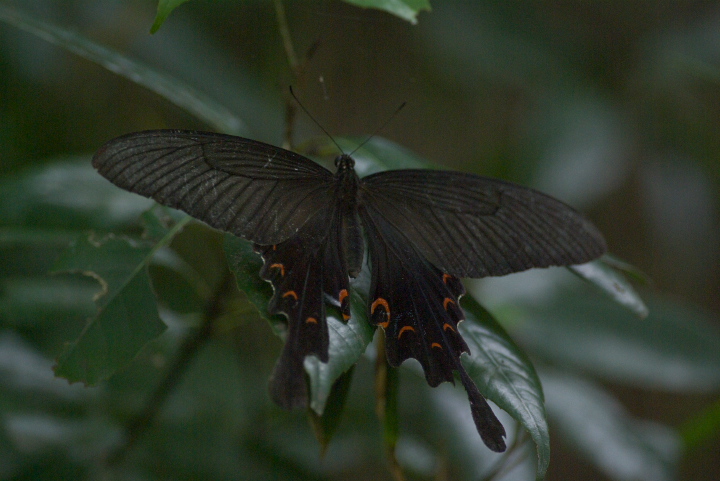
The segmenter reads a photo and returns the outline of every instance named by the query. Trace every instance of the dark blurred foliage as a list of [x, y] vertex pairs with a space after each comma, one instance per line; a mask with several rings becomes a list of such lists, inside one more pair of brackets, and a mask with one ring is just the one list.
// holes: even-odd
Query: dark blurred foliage
[[[358, 9], [338, 1], [286, 2], [289, 29], [299, 53], [315, 48], [301, 80], [291, 76], [271, 2], [194, 0], [178, 8], [155, 35], [149, 36], [156, 5], [150, 0], [6, 1], [41, 19], [63, 25], [185, 81], [222, 103], [248, 125], [247, 136], [280, 145], [287, 85], [293, 83], [302, 103], [332, 135], [365, 135], [378, 129], [404, 100], [408, 104], [380, 134], [445, 167], [505, 178], [537, 187], [585, 211], [605, 234], [612, 253], [640, 268], [651, 280], [643, 293], [693, 306], [717, 333], [720, 308], [720, 7], [714, 2], [472, 2], [436, 0], [415, 26], [380, 11]], [[149, 204], [121, 197], [110, 210], [94, 211], [92, 192], [105, 192], [90, 170], [74, 173], [104, 141], [127, 132], [151, 128], [210, 128], [152, 92], [32, 35], [0, 23], [0, 181], [2, 185], [2, 255], [0, 373], [7, 388], [0, 399], [0, 436], [0, 479], [66, 479], [93, 475], [91, 458], [116, 441], [117, 423], [139, 407], [203, 304], [161, 261], [150, 269], [157, 290], [170, 303], [161, 317], [175, 326], [145, 350], [131, 366], [101, 387], [85, 388], [52, 378], [49, 362], [82, 330], [97, 284], [81, 276], [45, 276], [59, 254], [80, 231], [140, 233], [137, 214]], [[233, 479], [390, 479], [382, 460], [380, 428], [372, 416], [372, 363], [359, 363], [342, 426], [324, 458], [302, 413], [284, 413], [269, 403], [264, 388], [281, 343], [238, 294], [227, 307], [228, 311], [215, 336], [197, 357], [128, 463], [133, 466], [124, 476], [151, 479]], [[672, 389], [603, 376], [600, 384], [615, 396], [632, 416], [669, 425], [687, 436], [694, 419], [717, 404], [718, 386]], [[452, 445], [439, 449], [431, 433], [441, 421], [427, 418], [423, 381], [404, 375], [399, 405], [410, 440], [403, 449], [412, 479], [455, 479], [473, 468], [441, 465], [473, 450]], [[224, 275], [219, 237], [194, 224], [173, 241], [173, 249], [211, 288]], [[577, 446], [555, 435], [548, 479], [627, 479], [576, 453]], [[683, 452], [678, 479], [715, 480], [720, 467], [718, 427]], [[299, 114], [293, 137], [299, 143], [321, 133], [311, 120]], [[481, 298], [498, 291], [491, 282], [477, 286]], [[536, 356], [549, 364], [558, 359], [537, 347]], [[47, 196], [30, 202], [24, 195]]]

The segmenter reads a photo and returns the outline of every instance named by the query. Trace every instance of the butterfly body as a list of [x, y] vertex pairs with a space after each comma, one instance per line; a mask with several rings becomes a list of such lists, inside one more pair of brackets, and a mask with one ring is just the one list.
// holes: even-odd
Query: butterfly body
[[359, 179], [352, 158], [343, 154], [335, 160], [335, 174], [299, 154], [249, 139], [204, 132], [165, 130], [133, 133], [108, 142], [94, 155], [93, 164], [100, 173], [118, 186], [152, 198], [165, 205], [182, 210], [216, 228], [252, 241], [265, 262], [259, 275], [273, 284], [274, 292], [267, 311], [285, 314], [288, 320], [286, 342], [271, 381], [270, 392], [277, 404], [289, 408], [305, 405], [307, 394], [302, 362], [310, 354], [324, 362], [328, 361], [328, 331], [325, 308], [326, 297], [339, 308], [345, 321], [350, 318], [349, 279], [359, 274], [367, 251], [371, 277], [367, 308], [369, 321], [385, 331], [387, 360], [395, 367], [410, 357], [419, 361], [431, 386], [454, 381], [455, 370], [467, 392], [475, 424], [485, 444], [492, 450], [503, 452], [505, 431], [463, 367], [459, 356], [470, 352], [457, 327], [464, 317], [459, 301], [465, 291], [458, 278], [502, 275], [535, 267], [577, 264], [592, 260], [606, 251], [603, 238], [594, 226], [567, 205], [539, 192], [504, 181], [456, 172], [424, 170], [402, 170], [381, 172]]

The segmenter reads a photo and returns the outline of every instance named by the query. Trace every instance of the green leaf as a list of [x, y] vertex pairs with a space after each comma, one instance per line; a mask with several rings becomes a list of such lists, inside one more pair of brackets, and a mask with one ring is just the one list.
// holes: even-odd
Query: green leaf
[[689, 421], [685, 422], [681, 432], [684, 446], [688, 451], [703, 445], [705, 445], [717, 440], [720, 434], [720, 398], [711, 405], [700, 413], [693, 416]]
[[394, 15], [413, 24], [417, 24], [417, 15], [421, 10], [431, 11], [429, 0], [344, 0], [348, 3], [363, 8], [372, 8], [385, 11]]
[[337, 316], [328, 316], [329, 342], [329, 363], [323, 363], [313, 356], [307, 357], [304, 362], [305, 368], [310, 377], [310, 408], [321, 415], [329, 397], [331, 388], [335, 380], [354, 365], [365, 351], [368, 345], [372, 340], [376, 329], [367, 321], [367, 303], [365, 297], [369, 280], [369, 273], [365, 267], [360, 275], [351, 284], [351, 319], [346, 322], [341, 321]]
[[189, 0], [159, 0], [158, 5], [157, 14], [154, 22], [151, 28], [150, 33], [154, 34], [160, 28], [172, 11], [180, 5], [188, 1]]
[[58, 359], [55, 374], [72, 382], [81, 381], [87, 384], [94, 384], [109, 377], [129, 363], [146, 343], [158, 336], [165, 330], [165, 325], [158, 317], [156, 300], [151, 288], [147, 267], [154, 253], [169, 242], [189, 220], [187, 216], [173, 226], [166, 226], [160, 216], [144, 216], [149, 231], [156, 235], [165, 234], [154, 244], [136, 244], [127, 239], [110, 236], [98, 241], [93, 235], [81, 238], [62, 255], [55, 265], [55, 271], [81, 273], [97, 280], [103, 289], [95, 296], [98, 309], [97, 315], [90, 319], [78, 339], [68, 345]]
[[215, 130], [229, 134], [242, 135], [247, 133], [247, 129], [243, 122], [234, 115], [221, 104], [179, 80], [131, 59], [110, 48], [69, 29], [39, 20], [16, 9], [0, 4], [0, 19], [14, 26], [74, 53], [134, 82], [147, 88], [210, 125]]
[[318, 415], [314, 410], [308, 409], [309, 417], [315, 433], [316, 438], [320, 444], [322, 453], [324, 454], [334, 434], [342, 419], [342, 415], [350, 388], [354, 370], [353, 366], [336, 380], [332, 387], [324, 410], [322, 415]]
[[507, 412], [525, 428], [535, 443], [537, 456], [536, 477], [541, 480], [545, 475], [550, 461], [550, 442], [544, 404], [543, 388], [532, 364], [504, 330], [486, 310], [472, 298], [466, 295], [461, 302], [467, 318], [459, 327], [462, 335], [471, 351], [471, 356], [463, 356], [462, 361], [468, 373], [475, 382], [481, 393]]
[[[101, 176], [93, 169], [87, 156], [56, 159], [47, 164], [25, 170], [20, 174], [4, 179], [0, 183], [0, 204], [4, 207], [0, 212], [0, 223], [28, 228], [35, 227], [45, 230], [54, 228], [68, 231], [95, 229], [103, 230], [122, 229], [137, 221], [138, 216], [153, 205], [153, 201], [128, 192], [116, 187]], [[42, 237], [38, 236], [36, 241], [42, 241]], [[78, 235], [74, 231], [73, 238]]]
[[605, 292], [616, 302], [620, 305], [625, 307], [642, 319], [648, 316], [648, 308], [637, 292], [624, 276], [601, 259], [602, 258], [585, 264], [579, 265], [568, 266], [569, 270], [591, 283]]
[[103, 289], [97, 296], [98, 314], [90, 320], [78, 339], [69, 345], [59, 357], [55, 370], [56, 375], [63, 377], [72, 382], [81, 381], [91, 385], [108, 378], [118, 370], [126, 366], [146, 343], [163, 332], [165, 328], [157, 313], [156, 301], [151, 289], [149, 276], [145, 267], [151, 257], [152, 248], [132, 245], [127, 239], [109, 237], [99, 241], [93, 238], [82, 238], [67, 250], [55, 266], [58, 271], [79, 272], [97, 279]]
[[720, 386], [720, 332], [717, 328], [717, 319], [696, 308], [662, 299], [656, 296], [647, 296], [650, 315], [642, 321], [627, 310], [604, 298], [589, 294], [586, 289], [563, 289], [543, 306], [527, 305], [524, 314], [516, 314], [517, 328], [514, 333], [523, 341], [523, 345], [539, 356], [558, 365], [577, 368], [613, 381], [655, 389], [698, 392], [717, 390]]
[[547, 411], [566, 443], [596, 465], [611, 479], [625, 480], [670, 481], [676, 479], [680, 453], [680, 444], [678, 436], [671, 429], [653, 422], [632, 418], [622, 407], [617, 399], [598, 386], [586, 380], [553, 371], [543, 371], [541, 377], [547, 393]]

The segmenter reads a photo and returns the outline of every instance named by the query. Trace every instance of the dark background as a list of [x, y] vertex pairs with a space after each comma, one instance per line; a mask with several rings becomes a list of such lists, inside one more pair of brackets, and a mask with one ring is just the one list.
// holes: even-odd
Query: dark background
[[[414, 26], [384, 12], [360, 9], [340, 2], [286, 2], [289, 29], [299, 55], [318, 43], [301, 79], [292, 78], [271, 3], [194, 0], [178, 8], [154, 37], [148, 33], [156, 9], [152, 1], [73, 1], [13, 2], [42, 19], [61, 24], [182, 79], [221, 102], [247, 124], [246, 136], [280, 145], [287, 85], [294, 84], [302, 103], [332, 135], [367, 135], [381, 126], [404, 100], [408, 105], [379, 133], [444, 167], [500, 177], [535, 186], [585, 211], [605, 234], [612, 253], [640, 268], [653, 281], [647, 290], [697, 307], [717, 318], [720, 311], [719, 215], [720, 147], [720, 9], [716, 2], [487, 2], [435, 1]], [[106, 140], [127, 132], [151, 128], [210, 128], [155, 94], [59, 48], [8, 25], [0, 23], [0, 175], [7, 179], [67, 156], [88, 156]], [[717, 394], [648, 389], [604, 381], [631, 414], [679, 428], [717, 400]], [[262, 384], [281, 345], [262, 322], [241, 332], [247, 358], [261, 359], [253, 382]], [[717, 430], [681, 462], [681, 479], [715, 479], [720, 465]], [[555, 440], [548, 479], [603, 479], [591, 464], [574, 455], [572, 447]], [[312, 121], [300, 113], [294, 133], [296, 143], [322, 133]], [[62, 344], [45, 333], [44, 353], [55, 356]], [[9, 257], [5, 268], [23, 261]]]

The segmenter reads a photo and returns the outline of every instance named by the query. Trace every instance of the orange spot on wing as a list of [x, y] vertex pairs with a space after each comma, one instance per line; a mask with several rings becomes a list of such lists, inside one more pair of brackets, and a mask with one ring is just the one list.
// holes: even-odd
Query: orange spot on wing
[[305, 322], [308, 323], [317, 324], [318, 322], [316, 318], [312, 317], [308, 317]]
[[272, 249], [273, 251], [277, 250], [277, 245], [272, 245]]
[[384, 322], [378, 323], [378, 325], [385, 329], [389, 326], [390, 318], [390, 310], [389, 305], [384, 298], [378, 298], [371, 304], [371, 316], [379, 305], [384, 308], [387, 314], [387, 320]]
[[283, 264], [279, 263], [275, 263], [270, 265], [270, 268], [275, 268], [280, 269], [280, 273], [282, 277], [283, 276], [285, 275], [285, 269]]
[[388, 304], [386, 300], [382, 298], [378, 298], [372, 303], [371, 308], [371, 314], [373, 314], [375, 310], [378, 306], [383, 306], [389, 317], [390, 311], [390, 309]]
[[398, 335], [398, 339], [402, 336], [404, 332], [408, 331], [415, 332], [415, 329], [411, 326], [406, 326], [402, 327]]
[[338, 297], [338, 301], [339, 301], [341, 305], [343, 301], [348, 295], [348, 291], [346, 289], [342, 289], [339, 293]]
[[342, 314], [344, 320], [346, 321], [350, 319], [351, 317], [351, 316], [345, 313]]
[[431, 348], [438, 348], [442, 350], [443, 349], [441, 345], [441, 344], [435, 342], [431, 344]]
[[449, 303], [455, 304], [455, 302], [450, 298], [445, 298], [443, 302], [443, 306], [447, 311], [447, 307]]
[[298, 300], [298, 296], [296, 292], [294, 291], [286, 291], [282, 296], [283, 298], [288, 297], [292, 297], [296, 300]]
[[448, 323], [445, 323], [443, 326], [443, 330], [448, 330], [448, 329], [454, 332], [456, 332], [452, 325]]
[[442, 279], [444, 283], [447, 283], [448, 279], [451, 279], [452, 277], [452, 276], [446, 273], [444, 273]]

